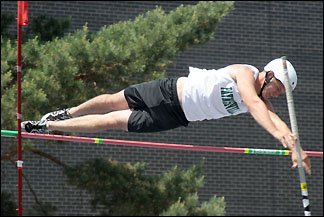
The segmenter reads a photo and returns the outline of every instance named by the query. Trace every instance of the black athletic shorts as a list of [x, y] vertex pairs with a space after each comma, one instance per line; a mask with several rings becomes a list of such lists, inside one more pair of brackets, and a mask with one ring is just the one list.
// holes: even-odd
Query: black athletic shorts
[[133, 85], [125, 89], [124, 94], [130, 108], [134, 110], [130, 116], [128, 123], [128, 132], [157, 132], [172, 129], [181, 126], [187, 127], [189, 122], [186, 118], [184, 113], [180, 105], [177, 92], [177, 78], [166, 78], [162, 79], [156, 80], [139, 84]]

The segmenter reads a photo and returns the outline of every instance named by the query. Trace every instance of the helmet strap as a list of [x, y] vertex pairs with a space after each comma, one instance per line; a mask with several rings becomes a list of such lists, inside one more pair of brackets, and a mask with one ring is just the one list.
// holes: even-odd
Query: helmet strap
[[268, 77], [269, 71], [266, 71], [265, 80], [259, 94], [260, 99], [261, 98], [263, 98], [262, 94], [263, 90], [267, 84], [269, 84], [271, 80], [274, 76], [273, 76], [269, 78]]

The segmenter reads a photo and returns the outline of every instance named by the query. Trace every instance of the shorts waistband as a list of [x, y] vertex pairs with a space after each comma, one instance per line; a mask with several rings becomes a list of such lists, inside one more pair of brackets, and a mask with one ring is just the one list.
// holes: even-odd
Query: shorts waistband
[[176, 111], [178, 114], [179, 120], [183, 126], [187, 127], [190, 122], [186, 119], [184, 112], [180, 104], [180, 103], [177, 91], [177, 82], [179, 78], [175, 78], [177, 79], [172, 79], [172, 87], [171, 85], [172, 91], [172, 95], [174, 103], [176, 106]]

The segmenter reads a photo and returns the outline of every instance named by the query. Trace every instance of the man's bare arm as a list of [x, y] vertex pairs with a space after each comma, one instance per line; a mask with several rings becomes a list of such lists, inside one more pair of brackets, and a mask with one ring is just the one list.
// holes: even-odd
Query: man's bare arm
[[237, 71], [236, 76], [236, 80], [240, 94], [241, 94], [244, 104], [248, 107], [249, 111], [253, 117], [257, 122], [260, 125], [272, 135], [278, 139], [278, 129], [272, 121], [268, 112], [268, 109], [263, 101], [259, 98], [255, 88], [254, 72], [247, 67], [243, 66], [233, 66], [232, 69]]
[[[269, 114], [271, 119], [278, 129], [283, 132], [287, 133], [287, 134], [291, 132], [286, 123], [281, 120], [277, 114], [275, 114], [274, 110], [269, 100], [263, 99], [264, 102], [268, 109]], [[300, 148], [302, 161], [303, 163], [303, 167], [304, 167], [307, 174], [311, 174], [311, 164], [310, 160], [307, 155], [302, 148]], [[296, 168], [297, 166], [297, 153], [296, 146], [290, 146], [292, 147], [288, 147], [292, 152], [291, 156], [292, 160], [293, 163], [292, 168]], [[297, 136], [295, 139], [296, 139], [297, 142]]]

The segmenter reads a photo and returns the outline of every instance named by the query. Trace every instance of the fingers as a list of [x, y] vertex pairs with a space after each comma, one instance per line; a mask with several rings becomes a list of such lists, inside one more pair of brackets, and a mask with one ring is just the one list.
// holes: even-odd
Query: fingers
[[311, 175], [311, 172], [310, 165], [306, 165], [308, 164], [303, 162], [303, 166], [305, 170], [305, 172], [309, 175]]
[[291, 133], [290, 135], [297, 143], [298, 138], [297, 137], [294, 133]]
[[[296, 144], [298, 140], [297, 136], [293, 133], [289, 133], [287, 134], [282, 136], [280, 139], [281, 142], [284, 147], [287, 148], [291, 149], [292, 153], [292, 160], [293, 164], [291, 168], [297, 168], [298, 164], [297, 162], [296, 149]], [[311, 165], [310, 160], [301, 148], [301, 152], [302, 162], [303, 166], [307, 174], [311, 175]]]
[[306, 153], [302, 150], [301, 149], [301, 153], [303, 164], [303, 166], [307, 174], [311, 175], [311, 162], [309, 158]]
[[284, 148], [287, 148], [287, 146], [288, 145], [282, 144]]
[[294, 148], [296, 144], [298, 139], [296, 135], [292, 133], [288, 133], [290, 134], [283, 135], [280, 140], [280, 141], [282, 144], [284, 148], [288, 148], [287, 147], [290, 149]]
[[311, 175], [311, 165], [310, 160], [307, 156], [307, 158], [303, 160], [303, 166], [305, 169], [307, 174]]
[[[302, 163], [305, 171], [308, 175], [311, 175], [311, 164], [309, 159], [308, 156], [305, 160], [304, 158]], [[291, 168], [297, 168], [298, 165], [297, 160], [298, 159], [294, 159], [293, 162], [293, 164]]]
[[305, 169], [307, 174], [310, 175], [311, 175], [311, 170], [309, 169]]
[[297, 142], [297, 136], [295, 134], [291, 133], [291, 135], [290, 133], [287, 139], [288, 146], [290, 149], [295, 147], [295, 146]]
[[[311, 175], [311, 171], [310, 166], [305, 163], [303, 163], [303, 168], [304, 166], [305, 172], [309, 175]], [[297, 167], [297, 163], [294, 163], [291, 168], [296, 168]]]

